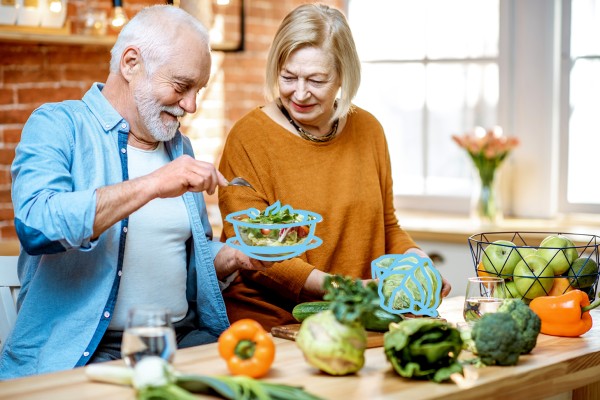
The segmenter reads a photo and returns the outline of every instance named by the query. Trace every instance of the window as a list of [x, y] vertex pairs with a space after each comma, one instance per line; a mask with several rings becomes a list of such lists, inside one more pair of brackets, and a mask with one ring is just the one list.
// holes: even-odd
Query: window
[[501, 125], [506, 133], [521, 138], [521, 144], [511, 155], [502, 169], [503, 207], [505, 214], [528, 218], [552, 218], [561, 213], [600, 213], [600, 189], [595, 174], [600, 143], [600, 114], [597, 110], [600, 96], [600, 0], [522, 1], [488, 0], [349, 0], [348, 15], [363, 67], [363, 82], [354, 103], [373, 113], [385, 127], [391, 154], [395, 193], [399, 208], [467, 213], [473, 183], [472, 166], [462, 150], [451, 141], [451, 134], [467, 132], [477, 125], [485, 127]]
[[[467, 211], [473, 175], [470, 161], [462, 150], [452, 142], [451, 135], [470, 131], [476, 126], [491, 127], [498, 124], [497, 112], [499, 97], [499, 0], [350, 0], [348, 15], [362, 63], [362, 83], [354, 103], [375, 115], [384, 126], [391, 155], [394, 181], [394, 192], [402, 207], [409, 208], [426, 205], [430, 210], [436, 206], [446, 211], [452, 207], [450, 199], [457, 199], [457, 207]], [[431, 202], [423, 201], [444, 197], [444, 202]]]
[[566, 151], [562, 151], [563, 160], [561, 167], [561, 191], [560, 207], [562, 211], [599, 212], [600, 207], [600, 186], [597, 182], [597, 160], [600, 147], [600, 114], [597, 109], [600, 102], [600, 39], [600, 0], [573, 0], [564, 2], [563, 23], [570, 35], [563, 43], [564, 47], [562, 65], [563, 87], [567, 89], [563, 98], [562, 128], [566, 133]]

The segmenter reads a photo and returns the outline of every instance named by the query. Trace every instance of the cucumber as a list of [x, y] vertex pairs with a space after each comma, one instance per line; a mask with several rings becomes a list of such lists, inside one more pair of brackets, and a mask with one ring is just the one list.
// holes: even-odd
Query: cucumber
[[373, 314], [369, 315], [366, 319], [365, 324], [365, 329], [372, 331], [384, 332], [389, 330], [389, 324], [393, 322], [397, 323], [403, 320], [402, 316], [397, 314], [393, 314], [381, 308], [375, 310]]
[[[401, 315], [392, 314], [383, 309], [379, 308], [365, 318], [364, 324], [366, 330], [383, 332], [387, 331], [391, 322], [399, 322], [403, 319]], [[293, 317], [299, 322], [301, 322], [308, 317], [321, 311], [328, 310], [330, 306], [330, 302], [326, 301], [317, 301], [313, 302], [309, 302], [301, 303], [295, 306], [292, 311]]]
[[301, 322], [308, 317], [319, 312], [329, 309], [330, 305], [330, 301], [316, 301], [310, 302], [301, 303], [297, 305], [293, 308], [292, 313], [293, 317], [299, 322]]

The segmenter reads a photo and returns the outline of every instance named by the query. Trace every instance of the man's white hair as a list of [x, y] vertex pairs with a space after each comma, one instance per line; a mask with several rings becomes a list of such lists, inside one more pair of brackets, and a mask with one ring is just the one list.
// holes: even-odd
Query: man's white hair
[[209, 47], [209, 35], [207, 30], [200, 21], [185, 11], [177, 7], [169, 5], [157, 5], [142, 9], [124, 26], [111, 50], [110, 73], [118, 73], [120, 66], [120, 60], [125, 49], [130, 46], [136, 46], [140, 51], [146, 71], [150, 75], [164, 63], [169, 62], [169, 55], [176, 40], [186, 40], [182, 32], [195, 32]]

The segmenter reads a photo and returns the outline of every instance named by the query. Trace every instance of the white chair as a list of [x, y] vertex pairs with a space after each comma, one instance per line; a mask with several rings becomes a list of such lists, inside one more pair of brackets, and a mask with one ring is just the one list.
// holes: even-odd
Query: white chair
[[17, 311], [16, 308], [16, 300], [19, 292], [20, 284], [17, 273], [17, 266], [18, 256], [0, 256], [0, 349], [2, 349], [7, 338], [15, 323]]

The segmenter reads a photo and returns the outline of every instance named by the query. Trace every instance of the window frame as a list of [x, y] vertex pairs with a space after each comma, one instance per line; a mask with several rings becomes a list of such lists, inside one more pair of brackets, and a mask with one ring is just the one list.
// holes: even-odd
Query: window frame
[[563, 34], [561, 35], [560, 82], [560, 88], [561, 92], [560, 101], [560, 129], [561, 133], [560, 142], [560, 151], [559, 186], [558, 211], [567, 214], [581, 213], [582, 214], [600, 214], [600, 205], [587, 203], [572, 203], [568, 201], [568, 176], [569, 154], [570, 118], [571, 113], [570, 98], [570, 83], [571, 71], [575, 64], [572, 60], [571, 53], [571, 36], [572, 0], [561, 0], [561, 26]]

